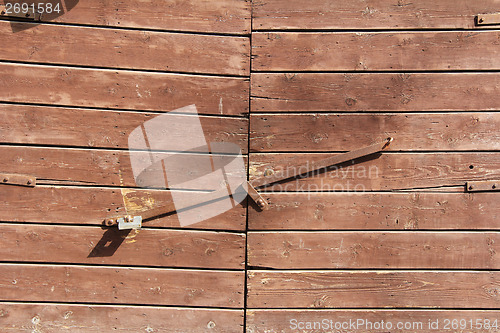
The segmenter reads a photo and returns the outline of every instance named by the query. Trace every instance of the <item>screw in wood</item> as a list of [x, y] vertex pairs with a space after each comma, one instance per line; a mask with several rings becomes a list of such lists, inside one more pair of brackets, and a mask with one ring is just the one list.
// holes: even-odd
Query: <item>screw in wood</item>
[[27, 182], [28, 185], [31, 185], [32, 184], [32, 180], [30, 178]]
[[471, 190], [475, 187], [472, 185], [471, 185], [469, 186], [469, 190]]
[[492, 189], [496, 189], [497, 188], [497, 184], [493, 184], [492, 187]]
[[3, 180], [3, 182], [8, 182], [9, 180], [8, 176], [7, 178], [6, 176]]

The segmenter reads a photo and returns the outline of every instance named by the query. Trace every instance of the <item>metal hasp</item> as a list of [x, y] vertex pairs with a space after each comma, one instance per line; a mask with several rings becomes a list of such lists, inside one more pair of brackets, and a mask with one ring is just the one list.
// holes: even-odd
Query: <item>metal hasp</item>
[[500, 13], [494, 13], [490, 14], [481, 14], [477, 15], [476, 20], [476, 24], [479, 25], [500, 25]]
[[0, 184], [9, 185], [14, 185], [31, 187], [35, 187], [36, 183], [36, 177], [28, 175], [16, 174], [4, 173], [0, 173]]
[[[294, 166], [289, 167], [283, 172], [268, 176], [261, 177], [245, 183], [241, 184], [249, 196], [257, 205], [262, 210], [266, 210], [269, 208], [268, 203], [257, 190], [256, 188], [265, 187], [274, 183], [285, 180], [308, 174], [312, 172], [376, 153], [386, 149], [394, 139], [389, 138], [381, 142], [355, 150], [344, 153], [337, 154], [319, 161], [302, 165]], [[193, 205], [187, 201], [186, 203], [180, 202], [169, 202], [164, 206], [156, 208], [143, 212], [141, 216], [122, 216], [113, 218], [109, 218], [104, 221], [105, 226], [113, 226], [118, 225], [119, 229], [137, 229], [141, 227], [142, 221], [161, 216], [176, 211], [187, 209]], [[206, 203], [225, 197], [229, 194], [226, 188], [206, 194]]]
[[466, 183], [466, 191], [470, 192], [489, 191], [500, 191], [500, 180], [491, 180], [487, 181], [471, 181]]
[[39, 20], [40, 18], [40, 14], [36, 13], [33, 9], [35, 8], [31, 6], [26, 7], [28, 8], [26, 9], [22, 9], [22, 7], [18, 7], [13, 5], [15, 4], [19, 5], [19, 3], [10, 3], [11, 7], [10, 5], [8, 8], [6, 4], [0, 4], [0, 17], [25, 18], [23, 19], [34, 20]]

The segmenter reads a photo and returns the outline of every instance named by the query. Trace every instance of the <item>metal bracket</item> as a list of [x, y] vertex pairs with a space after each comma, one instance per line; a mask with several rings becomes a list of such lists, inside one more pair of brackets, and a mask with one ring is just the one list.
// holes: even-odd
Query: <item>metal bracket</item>
[[486, 181], [471, 181], [466, 183], [466, 191], [470, 192], [489, 191], [500, 191], [500, 180], [490, 180]]
[[493, 13], [491, 14], [481, 14], [477, 15], [476, 20], [476, 24], [479, 25], [499, 25], [500, 23], [500, 13]]
[[[22, 10], [22, 8], [14, 9], [14, 7], [9, 7], [8, 9], [6, 4], [0, 4], [0, 17], [22, 18], [24, 19], [33, 20], [39, 20], [41, 19], [41, 15], [35, 11], [34, 12], [34, 7], [30, 6], [27, 7], [29, 8], [25, 11]], [[12, 6], [15, 3], [11, 3]]]
[[1, 173], [0, 176], [0, 184], [13, 185], [32, 187], [36, 186], [36, 177], [28, 175], [16, 174]]
[[124, 216], [126, 217], [121, 217], [117, 219], [118, 228], [119, 230], [134, 229], [141, 229], [142, 225], [142, 217], [140, 216]]

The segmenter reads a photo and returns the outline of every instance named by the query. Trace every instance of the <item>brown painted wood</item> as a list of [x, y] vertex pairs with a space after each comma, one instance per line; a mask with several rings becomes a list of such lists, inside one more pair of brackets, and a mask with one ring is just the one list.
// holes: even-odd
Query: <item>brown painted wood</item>
[[398, 29], [431, 28], [447, 29], [476, 28], [474, 19], [477, 14], [495, 11], [497, 3], [493, 0], [476, 1], [472, 0], [462, 1], [445, 0], [439, 1], [426, 0], [415, 2], [404, 0], [395, 1], [389, 0], [377, 0], [366, 2], [355, 2], [351, 1], [339, 2], [325, 2], [321, 0], [313, 0], [308, 2], [306, 7], [300, 0], [255, 0], [253, 8], [253, 28], [257, 30], [288, 29]]
[[252, 207], [249, 208], [248, 229], [253, 230], [384, 230], [406, 230], [483, 229], [500, 229], [500, 208], [497, 203], [498, 197], [495, 193], [476, 193], [472, 195], [463, 193], [383, 193], [341, 192], [339, 193], [262, 193], [263, 197], [269, 202], [269, 210], [261, 212]]
[[281, 272], [249, 271], [248, 276], [248, 308], [347, 308], [392, 307], [404, 308], [411, 307], [438, 308], [497, 308], [500, 303], [498, 292], [498, 286], [500, 282], [500, 276], [499, 272], [418, 271], [309, 271]]
[[387, 232], [372, 231], [368, 232], [248, 232], [248, 265], [255, 267], [262, 267], [276, 269], [325, 269], [329, 268], [342, 269], [388, 269], [498, 269], [500, 265], [500, 257], [496, 255], [500, 250], [500, 237], [497, 233], [453, 232], [407, 232], [403, 231]]
[[[490, 332], [495, 321], [498, 327], [498, 312], [493, 310], [411, 310], [359, 310], [355, 309], [343, 310], [295, 310], [291, 309], [277, 310], [266, 309], [266, 310], [246, 310], [247, 330], [253, 333], [278, 332], [287, 332], [302, 327], [311, 333], [320, 333], [330, 330], [340, 329], [352, 330], [358, 333], [371, 333], [377, 330], [381, 331], [390, 328], [390, 333], [405, 333], [411, 331], [426, 333], [434, 333], [438, 329], [451, 331], [455, 328], [480, 332]], [[486, 329], [483, 324], [484, 320], [489, 320]]]
[[[63, 23], [136, 28], [204, 32], [212, 32], [234, 34], [247, 34], [250, 30], [250, 20], [251, 13], [250, 2], [243, 0], [225, 0], [214, 2], [210, 0], [190, 0], [179, 2], [171, 0], [165, 1], [160, 6], [157, 2], [129, 1], [116, 2], [97, 0], [65, 0], [60, 2], [64, 9], [62, 13], [43, 14], [41, 19], [45, 22], [58, 22]], [[29, 4], [39, 2], [32, 0], [24, 1]]]
[[[40, 186], [33, 188], [14, 186], [0, 185], [0, 221], [48, 223], [102, 225], [105, 218], [127, 213], [132, 214], [138, 214], [142, 211], [155, 207], [164, 206], [167, 202], [171, 202], [172, 198], [168, 191], [137, 189], [123, 189], [123, 194], [121, 189], [88, 187]], [[213, 218], [189, 226], [189, 228], [203, 229], [228, 230], [240, 231], [245, 230], [246, 216], [246, 209], [241, 204], [236, 207]], [[176, 213], [150, 221], [144, 222], [144, 226], [178, 228], [180, 225]]]
[[120, 231], [116, 228], [82, 227], [12, 224], [1, 224], [0, 236], [4, 250], [0, 255], [0, 260], [4, 262], [70, 263], [82, 264], [146, 266], [169, 267], [182, 267], [222, 269], [243, 269], [245, 257], [245, 235], [233, 233], [179, 230], [165, 230], [149, 229], [126, 231]]
[[[39, 106], [7, 104], [0, 104], [0, 141], [4, 143], [70, 146], [108, 148], [128, 148], [128, 137], [134, 129], [149, 120], [162, 115], [158, 113], [130, 112], [71, 108], [60, 108]], [[199, 117], [207, 142], [227, 142], [234, 143], [240, 146], [243, 153], [247, 152], [248, 118], [200, 116]], [[187, 138], [194, 134], [187, 127], [184, 132]]]
[[257, 71], [345, 71], [386, 70], [494, 70], [500, 68], [500, 58], [495, 56], [499, 47], [500, 31], [485, 31], [479, 32], [461, 31], [459, 32], [423, 32], [401, 33], [397, 32], [357, 33], [294, 33], [288, 32], [266, 33], [252, 33], [252, 70]]
[[18, 303], [0, 303], [0, 329], [4, 331], [29, 332], [36, 330], [46, 332], [63, 332], [67, 331], [84, 333], [91, 332], [109, 332], [115, 330], [123, 332], [173, 332], [177, 333], [190, 331], [195, 332], [218, 332], [225, 333], [240, 332], [243, 325], [243, 310], [231, 310], [215, 309], [130, 306], [75, 305], [62, 304]]
[[[129, 151], [60, 148], [25, 147], [19, 146], [0, 146], [0, 155], [4, 158], [0, 159], [0, 170], [13, 173], [23, 173], [37, 177], [37, 184], [91, 185], [96, 185], [130, 187], [146, 187], [141, 184], [140, 180], [136, 182], [132, 168], [130, 155]], [[186, 163], [179, 162], [167, 171], [171, 173], [187, 173], [185, 167], [193, 167], [198, 162], [207, 164], [213, 161], [215, 166], [224, 165], [233, 160], [233, 156], [225, 155], [213, 155], [211, 161], [207, 155], [199, 154], [185, 154]], [[200, 179], [196, 189], [201, 190], [212, 190], [219, 185]], [[237, 179], [244, 178], [246, 170], [240, 170], [240, 172], [226, 172], [228, 179]], [[204, 170], [201, 166], [199, 170], [193, 169], [190, 175], [194, 179], [205, 175]], [[175, 153], [155, 153], [157, 157], [172, 158]], [[134, 156], [139, 158], [144, 156], [149, 157], [146, 152], [140, 154], [136, 152]], [[163, 179], [160, 183], [165, 187]], [[152, 170], [157, 170], [154, 165]], [[160, 168], [159, 172], [164, 173]], [[176, 158], [180, 158], [177, 154]]]
[[215, 271], [145, 268], [97, 267], [93, 266], [12, 264], [2, 264], [0, 268], [2, 272], [0, 279], [0, 289], [3, 301], [25, 301], [105, 303], [124, 304], [190, 306], [239, 308], [243, 306], [243, 293], [244, 273], [236, 271]]
[[395, 137], [390, 146], [391, 151], [404, 150], [408, 151], [417, 150], [454, 150], [498, 150], [500, 146], [500, 136], [497, 130], [500, 125], [500, 113], [489, 113], [401, 114], [396, 113], [382, 114], [290, 114], [268, 115], [252, 115], [250, 137], [252, 151], [264, 152], [273, 151], [346, 151], [360, 148], [390, 137]]
[[252, 112], [258, 112], [285, 111], [290, 112], [345, 111], [349, 112], [362, 111], [452, 111], [497, 110], [500, 102], [500, 76], [496, 73], [419, 73], [415, 74], [347, 73], [293, 73], [270, 74], [257, 73], [252, 75]]
[[234, 115], [241, 115], [248, 111], [248, 79], [242, 78], [230, 78], [194, 75], [169, 74], [115, 70], [107, 70], [13, 64], [0, 64], [0, 86], [9, 87], [9, 90], [0, 90], [0, 101], [9, 102], [59, 105], [119, 109], [161, 111], [168, 112], [185, 106], [196, 104], [199, 114]]
[[[377, 154], [321, 170], [306, 177], [296, 178], [269, 186], [262, 190], [307, 192], [322, 191], [353, 191], [360, 192], [369, 191], [443, 188], [443, 190], [465, 192], [465, 182], [475, 180], [500, 179], [500, 162], [498, 153], [459, 153], [387, 153]], [[251, 178], [274, 173], [280, 174], [286, 172], [287, 168], [320, 160], [332, 155], [327, 153], [290, 153], [274, 154], [250, 154], [250, 172]]]
[[[130, 30], [100, 29], [31, 23], [10, 23], [4, 20], [0, 25], [0, 33], [3, 37], [0, 52], [0, 60], [101, 67], [200, 73], [240, 75], [249, 75], [249, 62], [250, 42], [248, 38], [223, 36], [215, 36]], [[20, 30], [12, 34], [12, 28]]]

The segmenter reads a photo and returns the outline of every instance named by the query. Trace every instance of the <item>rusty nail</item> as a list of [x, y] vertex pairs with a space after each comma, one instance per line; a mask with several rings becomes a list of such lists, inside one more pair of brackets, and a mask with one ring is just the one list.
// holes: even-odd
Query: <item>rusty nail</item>
[[274, 170], [272, 169], [266, 169], [264, 173], [264, 176], [270, 176], [274, 174]]
[[106, 221], [106, 225], [109, 226], [113, 226], [115, 222], [113, 219], [109, 219], [107, 220]]

